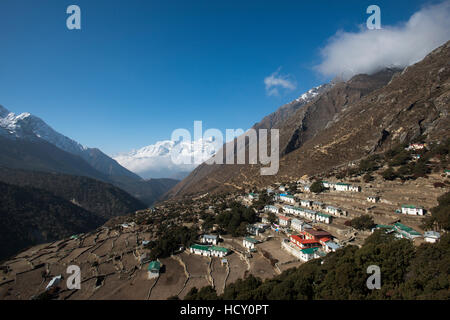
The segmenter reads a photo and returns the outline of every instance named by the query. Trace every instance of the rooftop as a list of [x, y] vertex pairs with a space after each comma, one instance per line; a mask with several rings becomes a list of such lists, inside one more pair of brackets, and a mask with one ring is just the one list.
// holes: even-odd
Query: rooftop
[[161, 263], [158, 261], [152, 261], [149, 263], [148, 270], [149, 271], [153, 271], [151, 272], [159, 271], [161, 267]]
[[259, 242], [258, 240], [250, 237], [245, 237], [245, 241], [255, 244]]

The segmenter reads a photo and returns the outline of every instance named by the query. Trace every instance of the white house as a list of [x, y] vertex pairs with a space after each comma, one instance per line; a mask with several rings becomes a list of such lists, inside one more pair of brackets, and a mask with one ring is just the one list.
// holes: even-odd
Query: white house
[[248, 249], [250, 250], [255, 249], [255, 246], [259, 241], [253, 238], [249, 237], [245, 237], [243, 240], [243, 246]]
[[229, 250], [226, 248], [222, 247], [212, 246], [210, 250], [211, 252], [211, 256], [220, 257], [225, 257], [227, 255]]
[[226, 248], [214, 246], [199, 245], [195, 244], [190, 247], [190, 252], [199, 255], [211, 257], [210, 256], [221, 257], [225, 257], [228, 253], [228, 249]]
[[275, 206], [271, 205], [267, 205], [264, 207], [264, 211], [269, 212], [271, 212], [277, 214], [279, 213], [279, 208]]
[[349, 187], [349, 191], [356, 192], [361, 192], [361, 188], [360, 186], [350, 185]]
[[311, 208], [312, 206], [312, 201], [310, 200], [300, 200], [300, 202], [301, 206]]
[[295, 230], [300, 232], [303, 231], [304, 221], [297, 219], [292, 219], [291, 222], [291, 228]]
[[287, 203], [294, 204], [295, 202], [294, 196], [287, 194], [280, 194], [279, 198], [280, 200], [285, 202]]
[[279, 190], [280, 191], [284, 192], [288, 189], [287, 186], [283, 185], [280, 185]]
[[438, 232], [432, 231], [428, 231], [424, 233], [424, 239], [425, 241], [430, 243], [434, 243], [438, 242], [440, 238], [440, 233]]
[[377, 196], [368, 196], [367, 199], [368, 202], [375, 203], [379, 202], [380, 198]]
[[303, 190], [306, 192], [310, 192], [310, 185], [308, 184], [303, 186]]
[[350, 189], [350, 184], [342, 183], [336, 183], [335, 186], [335, 190], [338, 191], [349, 191]]
[[324, 204], [323, 203], [318, 201], [314, 201], [312, 204], [312, 207], [316, 210], [322, 210], [324, 206]]
[[341, 209], [337, 208], [333, 206], [328, 206], [330, 205], [326, 206], [325, 210], [326, 212], [336, 216], [340, 215]]
[[280, 226], [284, 227], [288, 227], [290, 224], [291, 218], [281, 215], [277, 218], [279, 218], [279, 222]]
[[316, 214], [316, 221], [318, 221], [326, 224], [330, 224], [332, 219], [333, 218], [329, 215], [318, 212]]
[[210, 235], [206, 234], [201, 236], [201, 243], [203, 243], [217, 245], [219, 241], [219, 236], [217, 235]]
[[401, 210], [402, 214], [413, 215], [420, 215], [420, 216], [424, 215], [424, 210], [422, 207], [418, 207], [410, 205], [403, 205]]
[[161, 267], [161, 263], [158, 261], [152, 261], [149, 263], [148, 270], [148, 279], [151, 279], [159, 277], [159, 275]]

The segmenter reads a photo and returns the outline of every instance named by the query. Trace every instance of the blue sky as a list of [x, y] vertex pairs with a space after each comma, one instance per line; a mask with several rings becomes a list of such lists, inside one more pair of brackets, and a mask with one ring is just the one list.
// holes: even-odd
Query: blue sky
[[[265, 116], [312, 87], [331, 79], [312, 68], [321, 62], [320, 50], [337, 31], [357, 32], [369, 16], [365, 11], [370, 4], [377, 4], [381, 9], [382, 25], [395, 25], [405, 21], [428, 1], [298, 1], [219, 1], [77, 0], [38, 0], [1, 0], [0, 5], [0, 103], [14, 113], [29, 112], [42, 118], [56, 130], [90, 147], [99, 147], [109, 155], [141, 147], [169, 138], [175, 128], [185, 128], [193, 131], [193, 120], [202, 120], [204, 129], [248, 128]], [[280, 90], [278, 95], [268, 95], [263, 81], [277, 70], [295, 84], [295, 89]], [[73, 3], [81, 7], [82, 30], [67, 30], [66, 25], [66, 8]]]

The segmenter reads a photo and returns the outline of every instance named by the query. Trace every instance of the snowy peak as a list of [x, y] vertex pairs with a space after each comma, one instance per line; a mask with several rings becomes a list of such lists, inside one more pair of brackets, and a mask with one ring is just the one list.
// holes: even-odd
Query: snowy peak
[[317, 87], [315, 87], [311, 89], [303, 94], [298, 98], [294, 101], [299, 102], [308, 103], [314, 99], [322, 93], [330, 88], [331, 88], [332, 85], [328, 84], [324, 84]]
[[42, 139], [52, 144], [65, 151], [75, 154], [79, 154], [87, 149], [87, 148], [73, 140], [55, 131], [41, 119], [26, 112], [18, 115], [10, 112], [3, 107], [0, 110], [0, 127], [6, 131], [11, 138], [20, 138], [30, 140], [38, 138]]

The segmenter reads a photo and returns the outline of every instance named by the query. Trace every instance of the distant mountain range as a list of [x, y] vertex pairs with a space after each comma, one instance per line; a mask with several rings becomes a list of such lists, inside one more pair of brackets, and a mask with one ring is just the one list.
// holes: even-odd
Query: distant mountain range
[[154, 202], [172, 186], [178, 181], [170, 178], [163, 181], [154, 180], [146, 181], [136, 174], [126, 169], [114, 160], [96, 148], [88, 148], [54, 130], [41, 119], [29, 113], [24, 113], [17, 115], [11, 112], [4, 107], [0, 105], [0, 165], [5, 167], [38, 171], [59, 173], [90, 177], [102, 181], [111, 183], [128, 192], [148, 205]]
[[[168, 193], [166, 197], [179, 197], [208, 192], [212, 193], [241, 190], [257, 185], [262, 186], [278, 181], [296, 179], [306, 175], [312, 176], [365, 157], [374, 153], [383, 151], [397, 144], [406, 142], [423, 135], [430, 141], [443, 141], [449, 137], [450, 119], [450, 41], [435, 50], [421, 61], [402, 70], [396, 69], [385, 69], [370, 75], [363, 74], [355, 76], [346, 82], [340, 81], [313, 89], [310, 99], [298, 99], [282, 107], [255, 125], [254, 129], [279, 129], [280, 137], [280, 167], [277, 176], [260, 176], [260, 165], [214, 165], [202, 164]], [[231, 145], [226, 143], [224, 150]]]
[[[202, 156], [204, 161], [214, 155], [215, 151], [213, 141], [201, 139], [197, 141], [175, 141], [167, 140], [158, 142], [153, 145], [146, 146], [138, 150], [132, 150], [131, 152], [119, 154], [112, 158], [126, 168], [137, 173], [144, 178], [168, 178], [181, 179], [185, 177], [194, 169], [199, 165], [197, 164], [183, 164], [181, 160], [188, 159], [195, 159], [194, 157]], [[176, 163], [171, 160], [176, 158]]]

